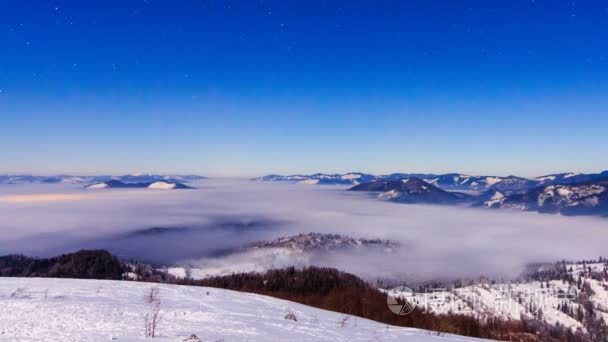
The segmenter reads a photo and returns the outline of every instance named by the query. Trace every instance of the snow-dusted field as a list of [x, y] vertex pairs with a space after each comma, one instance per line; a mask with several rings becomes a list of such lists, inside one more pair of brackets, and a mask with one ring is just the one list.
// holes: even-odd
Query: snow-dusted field
[[[98, 341], [107, 340], [128, 341], [144, 339], [145, 314], [151, 314], [156, 302], [160, 302], [160, 318], [157, 328], [158, 340], [185, 341], [194, 333], [202, 341], [402, 341], [481, 341], [476, 339], [452, 335], [437, 336], [434, 332], [390, 326], [372, 321], [314, 308], [265, 296], [211, 288], [119, 281], [36, 278], [0, 278], [0, 341]], [[288, 313], [293, 313], [298, 321], [284, 319]], [[156, 288], [154, 298], [150, 300], [151, 288]]]

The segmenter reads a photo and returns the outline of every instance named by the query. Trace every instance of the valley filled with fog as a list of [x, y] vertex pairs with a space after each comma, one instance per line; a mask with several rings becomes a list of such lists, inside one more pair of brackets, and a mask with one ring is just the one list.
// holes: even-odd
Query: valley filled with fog
[[[456, 206], [408, 205], [383, 201], [367, 193], [348, 192], [345, 187], [261, 182], [238, 179], [210, 179], [190, 184], [196, 189], [180, 190], [127, 189], [85, 189], [80, 184], [32, 184], [0, 187], [0, 255], [16, 253], [34, 256], [51, 256], [81, 249], [104, 248], [126, 260], [133, 259], [158, 265], [187, 265], [204, 270], [210, 275], [236, 271], [262, 271], [269, 268], [312, 265], [334, 267], [368, 278], [394, 278], [420, 281], [441, 278], [489, 276], [510, 277], [518, 275], [527, 263], [589, 258], [606, 255], [608, 219], [593, 217], [569, 217], [505, 210], [474, 209]], [[311, 232], [334, 233], [356, 238], [389, 240], [399, 244], [390, 253], [376, 250], [347, 250], [328, 253], [294, 253], [278, 250], [242, 249], [253, 242]]]

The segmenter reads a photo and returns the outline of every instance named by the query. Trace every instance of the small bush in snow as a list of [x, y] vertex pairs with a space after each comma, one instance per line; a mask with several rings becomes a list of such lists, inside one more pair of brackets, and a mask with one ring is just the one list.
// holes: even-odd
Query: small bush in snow
[[203, 341], [195, 334], [192, 334], [187, 338], [181, 341], [188, 342], [199, 342]]
[[350, 316], [346, 316], [341, 320], [340, 325], [341, 327], [345, 327], [347, 323], [350, 318]]
[[150, 337], [154, 338], [157, 334], [156, 330], [160, 319], [160, 300], [154, 306], [151, 312], [145, 315], [145, 329], [144, 333], [145, 337]]
[[297, 321], [297, 319], [295, 315], [296, 314], [294, 314], [290, 312], [291, 313], [289, 313], [283, 318], [289, 320]]

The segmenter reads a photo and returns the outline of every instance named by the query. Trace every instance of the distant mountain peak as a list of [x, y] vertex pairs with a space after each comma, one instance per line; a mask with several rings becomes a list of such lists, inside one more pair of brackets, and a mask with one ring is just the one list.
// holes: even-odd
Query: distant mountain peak
[[152, 182], [148, 182], [128, 183], [117, 180], [110, 180], [104, 182], [96, 183], [88, 185], [84, 188], [91, 189], [121, 188], [144, 188], [161, 190], [182, 189], [191, 189], [193, 188], [182, 183], [174, 182], [158, 181]]
[[398, 181], [393, 181], [379, 180], [367, 183], [357, 185], [349, 189], [351, 191], [364, 191], [381, 192], [380, 198], [396, 202], [407, 203], [447, 204], [453, 204], [465, 202], [470, 200], [474, 197], [462, 193], [450, 192], [443, 190], [417, 177], [412, 177]]

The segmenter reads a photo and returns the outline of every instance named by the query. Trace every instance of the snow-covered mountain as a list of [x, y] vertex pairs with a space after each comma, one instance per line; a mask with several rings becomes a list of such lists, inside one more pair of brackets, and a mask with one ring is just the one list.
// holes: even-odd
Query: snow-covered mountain
[[608, 177], [608, 171], [603, 171], [605, 172], [595, 174], [569, 173], [564, 173], [547, 175], [535, 178], [535, 180], [539, 182], [539, 185], [548, 186], [546, 185], [565, 184], [569, 184], [585, 182], [591, 181], [602, 178]]
[[0, 184], [42, 184], [65, 183], [83, 183], [87, 181], [90, 177], [85, 177], [64, 175], [48, 176], [24, 175], [0, 175]]
[[426, 179], [432, 179], [439, 176], [432, 174], [418, 174], [396, 173], [384, 175], [375, 175], [356, 172], [341, 174], [326, 174], [320, 173], [309, 175], [290, 175], [286, 176], [280, 175], [269, 175], [258, 178], [254, 178], [253, 180], [280, 182], [285, 182], [315, 185], [356, 185], [380, 180], [391, 181], [398, 181], [414, 177]]
[[380, 192], [379, 197], [390, 201], [404, 203], [418, 203], [441, 204], [452, 204], [461, 203], [472, 200], [472, 196], [466, 194], [455, 192], [450, 192], [443, 190], [438, 187], [428, 183], [420, 178], [407, 178], [409, 179], [393, 181], [379, 180], [367, 183], [357, 185], [349, 189], [351, 191], [363, 191]]
[[84, 188], [89, 189], [98, 189], [121, 188], [145, 188], [162, 190], [181, 189], [191, 189], [193, 188], [182, 183], [178, 183], [166, 181], [141, 182], [135, 183], [129, 182], [129, 183], [116, 180], [110, 180], [104, 182], [96, 183], [88, 185]]
[[446, 190], [464, 190], [481, 191], [488, 188], [495, 183], [500, 182], [501, 178], [500, 177], [486, 176], [473, 176], [455, 173], [448, 173], [450, 174], [434, 175], [428, 175], [424, 177], [420, 177], [429, 183]]
[[85, 184], [100, 183], [112, 180], [128, 183], [138, 183], [149, 182], [149, 183], [162, 181], [172, 183], [186, 183], [205, 179], [205, 177], [197, 175], [165, 175], [143, 174], [135, 174], [133, 175], [109, 176], [110, 175], [88, 176], [60, 175], [47, 176], [25, 175], [0, 175], [0, 184], [16, 185], [17, 184], [53, 184], [57, 183], [74, 184]]
[[496, 190], [506, 195], [522, 193], [540, 186], [578, 183], [608, 177], [608, 171], [595, 174], [584, 174], [564, 173], [544, 176], [533, 179], [515, 176], [474, 176], [458, 173], [436, 174], [396, 173], [384, 175], [376, 175], [360, 173], [336, 174], [294, 175], [289, 176], [271, 175], [253, 179], [264, 181], [277, 181], [307, 184], [328, 184], [355, 185], [377, 181], [395, 181], [413, 178], [419, 178], [441, 189], [449, 191], [463, 191], [486, 192], [490, 190]]
[[[432, 183], [419, 178], [410, 178], [392, 181], [382, 179], [357, 185], [348, 190], [355, 191], [363, 191], [378, 192], [381, 199], [404, 203], [447, 204], [459, 204], [468, 202], [477, 207], [498, 208], [513, 208], [544, 213], [558, 213], [566, 215], [599, 215], [608, 216], [608, 177], [595, 179], [591, 181], [561, 185], [533, 186], [534, 182], [524, 178], [510, 176], [496, 182], [487, 190], [477, 195], [471, 195], [455, 191], [446, 191], [435, 185], [440, 182], [435, 178]], [[453, 178], [460, 178], [463, 183], [469, 180], [466, 176], [458, 175]], [[446, 186], [445, 178], [442, 182]]]
[[405, 180], [411, 178], [418, 178], [423, 180], [442, 189], [452, 191], [486, 191], [495, 187], [507, 192], [512, 193], [532, 188], [538, 184], [538, 181], [512, 176], [505, 177], [489, 176], [472, 176], [463, 174], [453, 173], [437, 175], [433, 174], [397, 173], [382, 175], [375, 175], [359, 173], [350, 173], [346, 174], [330, 174], [296, 175], [285, 176], [279, 175], [269, 175], [254, 179], [264, 181], [277, 181], [315, 185], [316, 184], [325, 184], [356, 185], [376, 181], [394, 181]]
[[135, 175], [124, 175], [111, 178], [119, 181], [127, 183], [143, 183], [147, 182], [151, 183], [156, 182], [181, 183], [186, 183], [205, 179], [207, 178], [202, 176], [196, 175], [165, 175], [143, 174], [137, 174]]
[[319, 173], [311, 175], [289, 175], [285, 176], [281, 175], [268, 175], [258, 178], [252, 179], [255, 180], [281, 182], [286, 182], [306, 184], [333, 185], [353, 185], [372, 181], [376, 179], [376, 176], [368, 174], [353, 172], [354, 173], [340, 174], [327, 174]]
[[486, 198], [481, 204], [486, 207], [493, 208], [515, 208], [523, 210], [528, 210], [546, 213], [560, 213], [566, 215], [608, 215], [608, 177], [590, 181], [565, 185], [551, 185], [539, 187], [522, 194], [496, 196], [489, 199]]
[[256, 271], [261, 272], [293, 266], [303, 267], [322, 260], [326, 257], [339, 258], [358, 253], [369, 253], [369, 255], [384, 255], [388, 257], [397, 251], [401, 246], [395, 241], [376, 239], [355, 238], [344, 235], [324, 233], [301, 233], [301, 234], [269, 240], [263, 240], [221, 251], [217, 257], [185, 261], [167, 268], [170, 274], [179, 278], [187, 274], [194, 279], [201, 279], [216, 276], [225, 276], [235, 273]]
[[483, 192], [494, 189], [507, 193], [515, 193], [524, 191], [528, 189], [533, 188], [537, 185], [537, 181], [515, 176], [500, 177], [498, 176], [472, 176], [460, 174], [446, 174], [422, 179], [445, 190], [466, 191], [472, 191]]
[[[281, 176], [275, 175], [263, 177], [257, 180], [272, 181], [286, 181], [310, 184], [354, 184], [349, 190], [379, 192], [378, 198], [403, 203], [450, 204], [471, 203], [475, 206], [493, 208], [514, 208], [545, 213], [560, 213], [566, 215], [601, 215], [608, 216], [608, 171], [595, 174], [584, 174], [564, 173], [544, 176], [533, 179], [514, 176], [501, 177], [487, 176], [472, 176], [455, 173], [441, 175], [421, 174], [416, 175], [403, 173], [377, 176], [357, 173], [342, 175], [329, 175], [319, 174], [308, 176], [301, 175], [293, 176]], [[474, 195], [463, 193], [458, 191], [471, 191]]]
[[326, 251], [365, 248], [379, 248], [385, 250], [391, 250], [400, 247], [398, 243], [392, 241], [376, 239], [371, 239], [353, 238], [348, 236], [336, 234], [310, 233], [305, 234], [300, 234], [288, 237], [282, 237], [275, 240], [267, 241], [262, 241], [256, 242], [248, 246], [248, 248], [282, 248], [305, 251], [317, 251], [322, 250]]
[[0, 341], [40, 341], [45, 340], [68, 341], [140, 341], [145, 339], [146, 326], [150, 327], [156, 312], [155, 340], [166, 341], [401, 341], [423, 342], [442, 341], [482, 341], [478, 339], [461, 336], [435, 333], [425, 330], [392, 326], [377, 322], [261, 295], [213, 288], [125, 281], [35, 278], [3, 278], [0, 284], [0, 296], [3, 308], [0, 312]]

